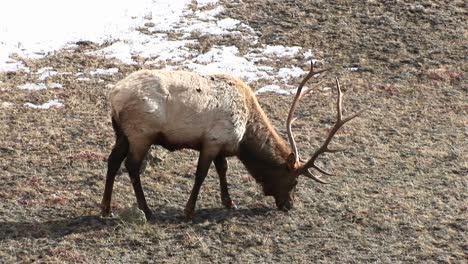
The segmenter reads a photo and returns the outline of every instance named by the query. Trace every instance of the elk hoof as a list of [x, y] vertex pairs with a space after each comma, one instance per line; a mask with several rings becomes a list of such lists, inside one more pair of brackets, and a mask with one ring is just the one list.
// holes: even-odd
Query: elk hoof
[[229, 199], [229, 200], [222, 201], [222, 204], [226, 207], [224, 208], [236, 210], [237, 208], [237, 207], [233, 201]]
[[110, 206], [106, 206], [101, 204], [101, 217], [106, 218], [112, 217], [114, 216], [111, 210]]
[[145, 215], [146, 220], [148, 220], [152, 219], [153, 215], [151, 211], [152, 210], [146, 209], [144, 210], [143, 211]]
[[109, 219], [115, 218], [115, 215], [111, 212], [107, 213], [101, 213], [101, 218], [109, 218], [107, 219], [111, 218]]
[[193, 220], [194, 218], [194, 210], [192, 209], [187, 209], [187, 207], [184, 211], [185, 219], [188, 220]]
[[195, 212], [194, 214], [195, 210], [195, 206], [193, 205], [189, 202], [188, 202], [185, 208], [184, 212], [186, 220], [191, 220], [194, 218]]
[[293, 201], [291, 200], [279, 201], [281, 200], [276, 200], [276, 204], [278, 209], [285, 212], [291, 210], [293, 207]]

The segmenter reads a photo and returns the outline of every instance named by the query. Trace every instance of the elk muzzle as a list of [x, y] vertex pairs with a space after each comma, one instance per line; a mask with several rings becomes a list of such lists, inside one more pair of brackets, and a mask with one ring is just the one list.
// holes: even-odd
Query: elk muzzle
[[283, 211], [287, 211], [291, 210], [294, 206], [294, 199], [292, 196], [288, 195], [287, 196], [279, 197], [275, 196], [275, 202], [277, 206], [278, 209]]

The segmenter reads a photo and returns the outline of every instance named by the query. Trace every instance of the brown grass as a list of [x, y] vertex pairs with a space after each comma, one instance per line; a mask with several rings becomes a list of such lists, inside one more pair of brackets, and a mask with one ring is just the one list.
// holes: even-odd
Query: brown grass
[[[0, 74], [0, 100], [15, 103], [13, 108], [0, 109], [0, 263], [34, 262], [45, 263], [159, 262], [166, 263], [202, 262], [235, 263], [283, 262], [302, 263], [422, 262], [427, 263], [464, 263], [467, 258], [468, 115], [466, 72], [466, 4], [462, 1], [414, 1], [410, 3], [379, 1], [266, 1], [244, 0], [242, 5], [227, 1], [226, 15], [242, 20], [258, 30], [262, 44], [301, 45], [312, 50], [334, 68], [346, 92], [345, 105], [348, 113], [367, 107], [371, 107], [362, 117], [352, 122], [340, 134], [333, 144], [350, 148], [346, 152], [322, 158], [323, 165], [338, 172], [331, 185], [322, 186], [304, 178], [299, 182], [296, 208], [289, 213], [277, 212], [271, 198], [265, 196], [238, 161], [231, 159], [228, 179], [232, 198], [240, 208], [234, 212], [221, 207], [217, 176], [212, 169], [202, 189], [194, 222], [185, 222], [181, 216], [192, 185], [197, 153], [185, 151], [161, 155], [162, 161], [150, 162], [142, 179], [149, 204], [156, 218], [144, 226], [126, 226], [113, 219], [99, 219], [99, 203], [102, 196], [107, 156], [114, 141], [109, 118], [106, 85], [112, 84], [142, 66], [126, 66], [113, 61], [86, 55], [95, 46], [81, 47], [74, 52], [60, 51], [42, 60], [29, 60], [24, 62], [34, 72], [46, 65], [71, 75], [55, 75], [48, 81], [64, 83], [64, 88], [41, 91], [20, 91], [15, 86], [38, 79], [31, 73]], [[329, 91], [321, 89], [303, 101], [297, 112], [300, 118], [294, 125], [301, 153], [304, 157], [319, 145], [333, 119], [333, 97]], [[291, 97], [265, 94], [258, 98], [274, 124], [284, 137], [284, 123]], [[115, 212], [133, 205], [135, 201], [128, 176], [121, 174], [116, 181], [113, 205]], [[66, 107], [39, 111], [21, 106], [27, 102], [42, 103], [52, 99], [60, 99]], [[91, 76], [89, 70], [118, 67], [120, 73], [110, 76]], [[222, 40], [214, 38], [201, 41], [200, 50], [204, 50]], [[91, 79], [87, 82], [76, 81], [78, 71]], [[343, 69], [349, 67], [359, 67], [355, 73]], [[291, 60], [280, 63], [295, 65], [297, 61]]]

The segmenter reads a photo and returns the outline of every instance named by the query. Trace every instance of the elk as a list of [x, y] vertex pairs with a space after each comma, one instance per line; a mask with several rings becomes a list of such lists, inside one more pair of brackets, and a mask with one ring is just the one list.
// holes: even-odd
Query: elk
[[212, 163], [214, 163], [219, 179], [222, 204], [227, 208], [236, 208], [229, 194], [226, 177], [228, 166], [226, 157], [236, 156], [245, 166], [248, 171], [261, 186], [266, 196], [273, 196], [279, 210], [290, 210], [293, 206], [295, 187], [301, 174], [320, 183], [329, 183], [312, 173], [311, 168], [325, 175], [333, 175], [314, 164], [318, 157], [324, 153], [341, 151], [327, 146], [340, 128], [346, 123], [359, 115], [362, 111], [346, 118], [342, 115], [342, 93], [338, 79], [336, 79], [337, 97], [337, 120], [321, 147], [302, 165], [292, 131], [293, 116], [298, 102], [313, 89], [301, 90], [310, 78], [327, 70], [314, 71], [314, 64], [311, 64], [310, 71], [300, 83], [288, 114], [286, 125], [290, 148], [278, 134], [265, 114], [251, 88], [239, 79], [229, 75], [206, 75], [183, 71], [145, 70], [134, 72], [116, 84], [110, 94], [112, 124], [116, 137], [116, 141], [109, 157], [105, 186], [101, 207], [101, 216], [108, 216], [112, 213], [110, 204], [114, 180], [117, 172], [124, 159], [132, 183], [138, 206], [149, 220], [152, 213], [146, 201], [140, 180], [140, 167], [151, 145], [159, 145], [171, 151], [187, 148], [199, 151], [198, 163], [195, 174], [195, 182], [185, 208], [185, 216], [189, 219], [193, 217], [199, 191]]

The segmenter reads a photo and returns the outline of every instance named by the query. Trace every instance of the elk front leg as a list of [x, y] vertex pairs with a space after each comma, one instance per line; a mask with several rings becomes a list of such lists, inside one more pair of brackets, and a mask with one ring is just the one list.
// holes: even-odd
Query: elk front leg
[[226, 174], [228, 167], [227, 161], [225, 157], [221, 156], [217, 156], [214, 161], [215, 167], [217, 171], [219, 177], [221, 193], [221, 199], [222, 203], [226, 208], [231, 209], [236, 209], [235, 205], [231, 199], [229, 194], [227, 182], [226, 178]]
[[200, 189], [208, 172], [210, 166], [213, 160], [214, 155], [210, 155], [210, 151], [201, 149], [195, 176], [195, 182], [191, 192], [191, 194], [185, 208], [185, 217], [188, 219], [192, 219], [194, 215], [194, 211], [195, 209], [196, 203]]

